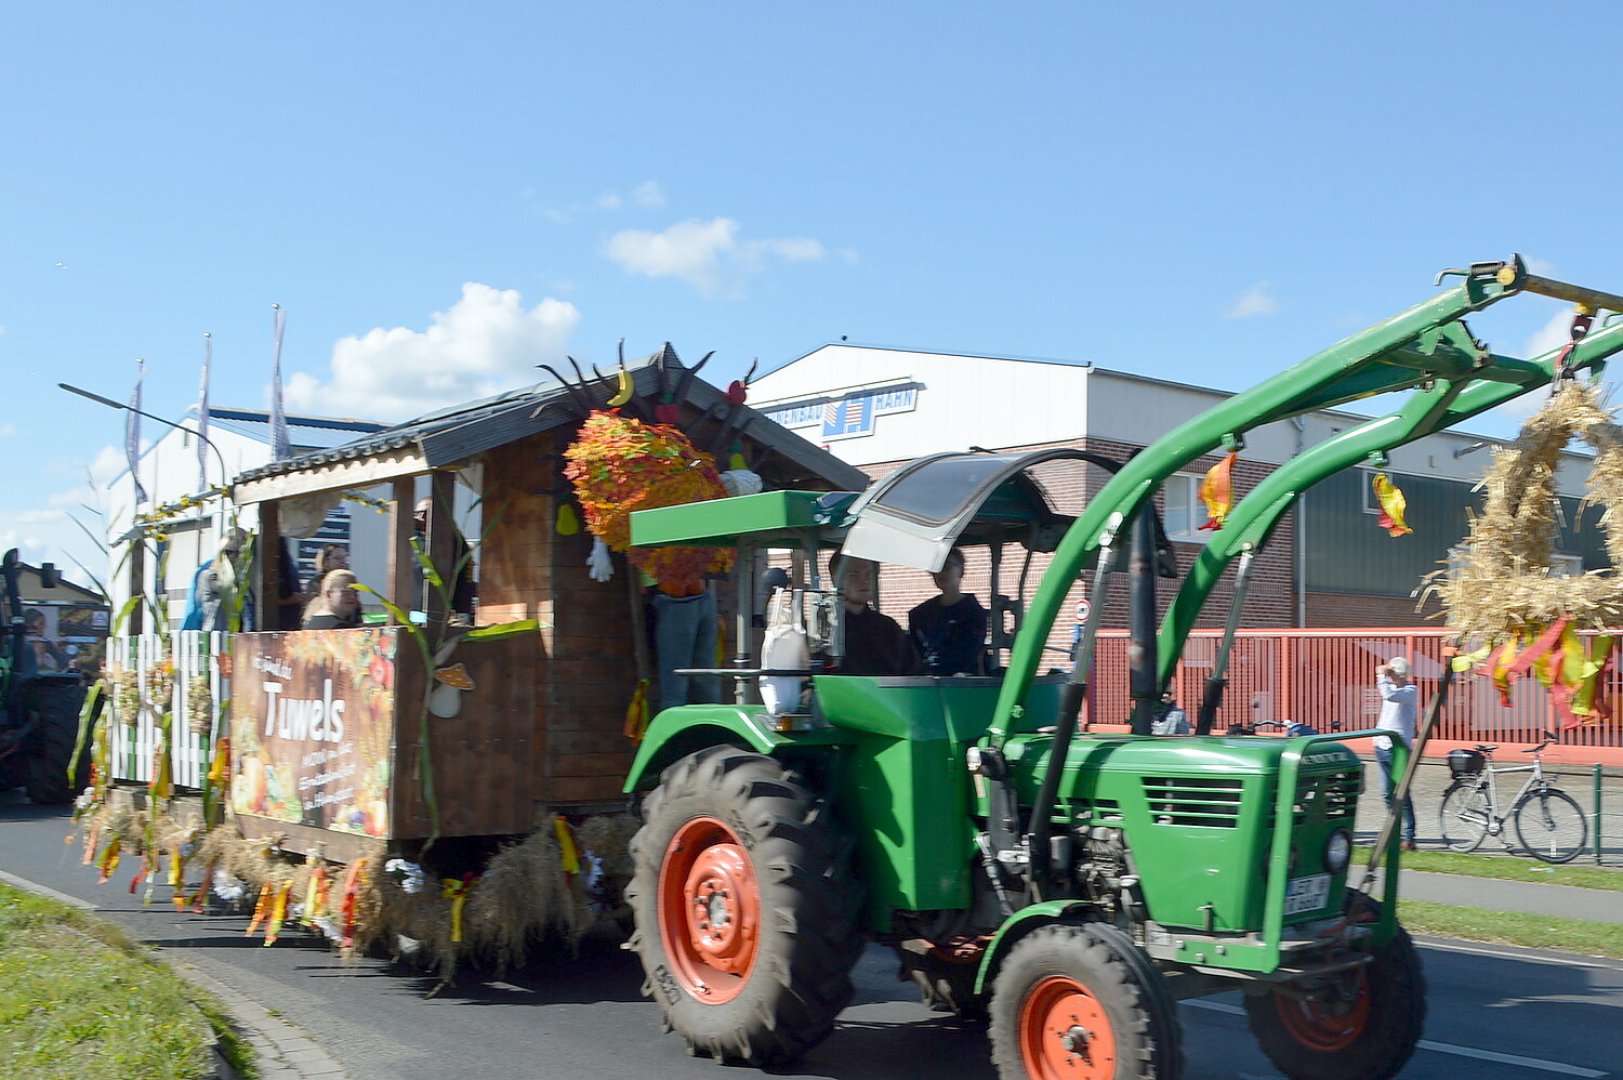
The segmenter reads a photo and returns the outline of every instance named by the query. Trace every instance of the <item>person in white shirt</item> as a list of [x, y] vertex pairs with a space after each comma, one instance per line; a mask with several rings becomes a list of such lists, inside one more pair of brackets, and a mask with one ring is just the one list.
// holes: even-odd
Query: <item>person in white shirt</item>
[[[1418, 707], [1418, 687], [1412, 682], [1409, 660], [1399, 655], [1377, 669], [1377, 685], [1382, 701], [1377, 728], [1398, 733], [1412, 750], [1416, 734]], [[1395, 783], [1391, 740], [1385, 736], [1375, 738], [1376, 756], [1382, 771], [1385, 800], [1390, 810], [1393, 802]], [[1416, 850], [1414, 809], [1410, 800], [1404, 800], [1402, 821], [1402, 849], [1409, 851]]]

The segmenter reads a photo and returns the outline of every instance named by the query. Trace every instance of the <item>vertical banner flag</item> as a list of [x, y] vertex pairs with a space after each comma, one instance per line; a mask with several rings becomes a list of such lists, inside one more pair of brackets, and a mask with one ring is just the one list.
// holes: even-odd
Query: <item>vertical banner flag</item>
[[134, 487], [136, 505], [146, 502], [148, 497], [139, 477], [139, 460], [140, 456], [139, 437], [142, 384], [146, 370], [144, 359], [137, 359], [137, 376], [126, 417], [126, 456]]
[[[206, 492], [210, 488], [207, 472], [207, 446], [209, 419], [209, 387], [212, 358], [212, 335], [205, 331], [205, 355], [200, 380], [197, 454], [199, 471], [198, 492]], [[222, 475], [221, 479], [222, 485], [228, 479]]]
[[281, 461], [290, 455], [290, 439], [283, 404], [283, 394], [280, 363], [286, 312], [277, 304], [273, 304], [274, 317], [273, 368], [272, 395], [269, 421], [273, 461]]

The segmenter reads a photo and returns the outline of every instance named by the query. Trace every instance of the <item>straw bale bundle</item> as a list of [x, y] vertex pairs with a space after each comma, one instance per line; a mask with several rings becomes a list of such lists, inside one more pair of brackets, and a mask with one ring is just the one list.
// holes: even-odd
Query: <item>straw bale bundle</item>
[[1583, 504], [1603, 507], [1601, 526], [1607, 530], [1606, 548], [1615, 567], [1623, 567], [1623, 531], [1610, 529], [1613, 510], [1623, 504], [1623, 430], [1614, 423], [1594, 387], [1567, 380], [1539, 413], [1530, 419], [1510, 448], [1495, 448], [1493, 464], [1481, 482], [1486, 494], [1482, 514], [1472, 516], [1466, 548], [1454, 570], [1433, 573], [1427, 591], [1439, 594], [1449, 627], [1492, 646], [1517, 638], [1567, 615], [1577, 629], [1616, 625], [1623, 619], [1623, 582], [1613, 570], [1593, 571], [1576, 578], [1550, 577], [1557, 536], [1555, 475], [1561, 452], [1575, 437], [1588, 443], [1596, 453]]

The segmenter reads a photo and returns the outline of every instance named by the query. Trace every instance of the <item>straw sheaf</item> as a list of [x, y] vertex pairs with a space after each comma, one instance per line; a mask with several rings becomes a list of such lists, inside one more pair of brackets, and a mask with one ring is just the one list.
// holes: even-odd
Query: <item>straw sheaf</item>
[[[370, 885], [357, 919], [364, 940], [383, 940], [400, 956], [434, 975], [440, 984], [450, 983], [463, 962], [476, 962], [499, 975], [522, 965], [533, 948], [551, 939], [575, 950], [598, 920], [585, 886], [587, 868], [572, 876], [564, 872], [560, 849], [550, 817], [539, 830], [497, 852], [468, 890], [463, 912], [463, 942], [451, 941], [453, 900], [445, 895], [444, 883], [430, 871], [421, 891], [409, 894], [395, 876], [379, 875]], [[628, 818], [588, 819], [574, 829], [583, 850], [609, 850], [611, 863], [629, 837]], [[620, 849], [605, 846], [623, 837]]]
[[1606, 546], [1614, 566], [1623, 566], [1623, 530], [1610, 530], [1613, 508], [1623, 505], [1623, 435], [1593, 387], [1568, 381], [1526, 425], [1511, 447], [1495, 450], [1493, 464], [1481, 482], [1486, 496], [1481, 514], [1472, 516], [1467, 544], [1451, 574], [1446, 570], [1432, 574], [1426, 591], [1438, 593], [1450, 628], [1497, 645], [1566, 616], [1579, 628], [1615, 625], [1623, 616], [1623, 584], [1612, 570], [1593, 571], [1576, 578], [1550, 577], [1558, 534], [1555, 479], [1562, 450], [1576, 437], [1597, 451], [1583, 503], [1603, 508], [1601, 524], [1607, 531]]

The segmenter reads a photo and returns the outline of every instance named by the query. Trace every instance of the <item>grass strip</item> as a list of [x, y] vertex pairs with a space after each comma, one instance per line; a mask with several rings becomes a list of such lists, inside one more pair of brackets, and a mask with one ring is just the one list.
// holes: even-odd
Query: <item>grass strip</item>
[[[1423, 849], [1402, 854], [1401, 865], [1404, 869], [1543, 884], [1556, 884], [1602, 890], [1623, 892], [1623, 871], [1574, 864], [1550, 865], [1527, 858], [1501, 855], [1464, 854]], [[1354, 862], [1361, 865], [1367, 860], [1367, 847], [1366, 852]]]
[[1553, 950], [1584, 955], [1623, 959], [1623, 926], [1548, 915], [1498, 911], [1399, 898], [1399, 919], [1408, 931], [1439, 936]]
[[251, 1051], [231, 1030], [222, 1007], [164, 965], [150, 958], [116, 926], [54, 901], [0, 883], [0, 1061], [9, 1080], [72, 1077], [76, 1080], [199, 1080], [215, 1075], [211, 1049], [217, 1036], [223, 1052], [241, 1076], [255, 1077]]

